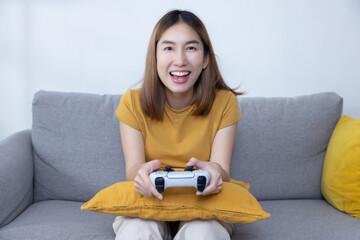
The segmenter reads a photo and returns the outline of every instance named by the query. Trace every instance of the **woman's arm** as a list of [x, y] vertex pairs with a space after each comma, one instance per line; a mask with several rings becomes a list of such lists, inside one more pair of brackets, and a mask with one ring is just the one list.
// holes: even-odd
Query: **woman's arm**
[[201, 169], [205, 170], [209, 172], [211, 177], [210, 182], [207, 188], [202, 192], [197, 192], [197, 195], [206, 195], [215, 193], [219, 192], [222, 186], [223, 181], [229, 181], [230, 175], [230, 168], [232, 153], [236, 134], [237, 122], [227, 127], [218, 130], [216, 134], [213, 142], [212, 147], [210, 158], [210, 162], [201, 161], [195, 158], [190, 159], [186, 166], [195, 166]]
[[143, 140], [141, 132], [121, 122], [120, 123], [120, 132], [123, 151], [125, 159], [126, 173], [126, 181], [133, 181], [137, 173], [140, 168], [145, 162], [145, 153]]
[[160, 168], [161, 164], [159, 160], [154, 160], [147, 162], [145, 160], [145, 154], [143, 138], [141, 132], [121, 122], [120, 123], [120, 132], [123, 150], [125, 159], [126, 171], [126, 180], [129, 181], [135, 180], [135, 187], [136, 191], [143, 195], [150, 197], [155, 196], [161, 200], [162, 196], [156, 189], [152, 184], [149, 178], [149, 174], [156, 170]]
[[222, 168], [223, 171], [221, 175], [223, 180], [225, 181], [229, 181], [230, 175], [230, 168], [233, 149], [236, 133], [237, 127], [237, 123], [236, 123], [229, 126], [219, 130], [216, 134], [216, 135], [213, 142], [211, 154], [210, 158], [210, 162], [218, 163]]

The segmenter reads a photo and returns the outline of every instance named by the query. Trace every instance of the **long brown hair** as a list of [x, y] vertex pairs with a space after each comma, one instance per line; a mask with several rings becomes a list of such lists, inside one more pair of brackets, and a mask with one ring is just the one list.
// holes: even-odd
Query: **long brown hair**
[[192, 101], [196, 106], [193, 115], [204, 115], [208, 114], [214, 101], [217, 89], [223, 89], [231, 91], [236, 95], [242, 95], [244, 92], [238, 92], [227, 86], [222, 77], [219, 70], [213, 48], [207, 31], [202, 21], [195, 15], [189, 11], [173, 10], [164, 15], [155, 26], [151, 36], [147, 52], [146, 64], [141, 93], [141, 107], [144, 112], [153, 119], [162, 120], [164, 111], [164, 104], [166, 100], [165, 87], [159, 78], [157, 70], [156, 50], [158, 42], [164, 32], [172, 26], [180, 22], [186, 23], [198, 33], [202, 41], [204, 48], [204, 56], [209, 56], [209, 62], [207, 67], [203, 70], [194, 86], [194, 93]]

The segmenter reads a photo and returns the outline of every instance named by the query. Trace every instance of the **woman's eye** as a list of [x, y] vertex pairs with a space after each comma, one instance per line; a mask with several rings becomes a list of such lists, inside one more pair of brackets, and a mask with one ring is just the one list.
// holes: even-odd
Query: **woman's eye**
[[164, 50], [166, 51], [170, 51], [174, 48], [170, 47], [165, 47]]
[[192, 46], [190, 46], [189, 45], [188, 50], [195, 51], [196, 49], [196, 47]]

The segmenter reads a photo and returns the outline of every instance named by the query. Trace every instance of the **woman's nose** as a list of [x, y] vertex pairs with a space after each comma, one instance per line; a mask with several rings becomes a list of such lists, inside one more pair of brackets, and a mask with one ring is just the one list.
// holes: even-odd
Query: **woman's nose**
[[177, 66], [183, 66], [187, 64], [187, 61], [185, 51], [181, 50], [177, 50], [179, 51], [176, 51], [174, 63]]

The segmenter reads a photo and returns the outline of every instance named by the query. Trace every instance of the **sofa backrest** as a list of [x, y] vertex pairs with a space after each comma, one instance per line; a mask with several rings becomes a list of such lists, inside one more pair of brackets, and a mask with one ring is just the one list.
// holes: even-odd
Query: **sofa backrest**
[[342, 113], [342, 98], [335, 93], [328, 92], [304, 96], [285, 98], [255, 98], [239, 97], [239, 105], [243, 118], [239, 121], [231, 168], [231, 177], [250, 183], [250, 191], [258, 200], [283, 199], [303, 199], [322, 198], [321, 191], [321, 179], [324, 156], [333, 130]]
[[34, 201], [57, 199], [81, 201], [86, 201], [93, 197], [100, 190], [119, 181], [125, 180], [125, 170], [119, 130], [119, 123], [114, 113], [120, 100], [120, 95], [103, 95], [76, 93], [66, 93], [41, 91], [36, 93], [33, 102], [33, 115], [32, 138], [34, 150]]
[[[239, 105], [243, 118], [239, 121], [232, 162], [231, 177], [250, 183], [251, 187], [250, 191], [259, 199], [314, 198], [321, 198], [320, 187], [322, 165], [327, 145], [333, 130], [342, 112], [342, 98], [334, 93], [323, 93], [314, 95], [288, 98], [261, 98], [239, 97]], [[33, 117], [32, 138], [34, 150], [34, 197], [36, 201], [55, 199], [86, 201], [93, 197], [100, 190], [119, 181], [125, 181], [125, 167], [119, 131], [119, 122], [114, 114], [120, 99], [120, 95], [104, 95], [77, 93], [66, 93], [41, 91], [35, 94], [33, 102]]]

